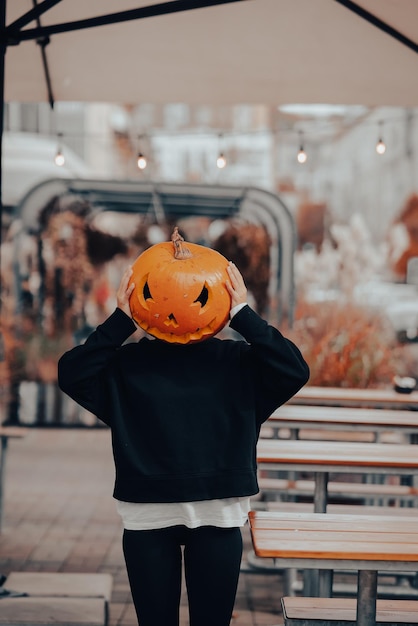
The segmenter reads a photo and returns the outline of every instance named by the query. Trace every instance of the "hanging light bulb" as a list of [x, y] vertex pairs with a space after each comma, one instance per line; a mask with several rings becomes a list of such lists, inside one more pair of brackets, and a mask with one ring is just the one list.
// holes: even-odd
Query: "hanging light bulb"
[[65, 163], [65, 158], [61, 150], [59, 148], [54, 158], [54, 160], [55, 164], [59, 167], [62, 167]]
[[227, 161], [224, 153], [222, 149], [223, 141], [223, 135], [221, 132], [218, 136], [218, 143], [220, 150], [217, 159], [216, 164], [218, 169], [222, 169], [226, 167], [227, 163]]
[[145, 135], [141, 134], [139, 135], [138, 136], [138, 146], [137, 165], [138, 169], [142, 171], [147, 167], [147, 159], [141, 149], [141, 140], [143, 140], [145, 136]]
[[299, 134], [300, 138], [300, 147], [297, 156], [297, 160], [300, 164], [304, 164], [307, 160], [307, 155], [304, 149], [303, 143], [302, 138], [303, 140], [303, 134], [300, 130]]
[[225, 157], [223, 153], [221, 152], [218, 157], [217, 160], [217, 165], [218, 169], [222, 169], [226, 166], [227, 162]]
[[57, 151], [55, 155], [54, 160], [55, 164], [59, 167], [62, 167], [65, 163], [65, 157], [63, 153], [62, 149], [60, 145], [60, 140], [62, 136], [62, 133], [58, 133], [57, 138], [58, 136], [58, 144]]
[[376, 152], [381, 155], [383, 155], [384, 154], [386, 150], [386, 146], [383, 140], [381, 139], [380, 138], [378, 142], [376, 145]]
[[[382, 135], [382, 131], [381, 129], [380, 131], [380, 135], [378, 141], [376, 145], [376, 151], [379, 155], [383, 155], [384, 154], [386, 150], [386, 146], [383, 140]], [[384, 122], [379, 122], [379, 127], [382, 129], [383, 123]]]
[[137, 165], [138, 169], [143, 170], [147, 167], [147, 160], [145, 156], [140, 152], [138, 154], [137, 161]]
[[297, 159], [300, 164], [304, 164], [307, 160], [307, 155], [302, 145], [299, 150], [297, 155]]

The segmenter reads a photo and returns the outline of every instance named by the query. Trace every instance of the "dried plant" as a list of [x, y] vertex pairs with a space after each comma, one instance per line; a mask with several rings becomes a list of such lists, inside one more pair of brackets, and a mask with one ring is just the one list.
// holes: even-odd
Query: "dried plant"
[[399, 371], [398, 362], [400, 355], [400, 349], [394, 338], [393, 331], [385, 320], [376, 314], [352, 304], [325, 303], [319, 304], [300, 302], [297, 308], [294, 327], [290, 334], [302, 351], [311, 369], [310, 385], [337, 386], [361, 388], [386, 386], [391, 384], [394, 374]]

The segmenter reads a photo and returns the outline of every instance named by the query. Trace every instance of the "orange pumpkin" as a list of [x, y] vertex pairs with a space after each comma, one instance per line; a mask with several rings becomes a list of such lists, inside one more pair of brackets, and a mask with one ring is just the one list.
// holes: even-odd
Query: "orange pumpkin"
[[225, 285], [228, 275], [226, 271], [228, 260], [215, 250], [196, 244], [185, 244], [176, 227], [172, 236], [172, 242], [165, 242], [154, 245], [143, 252], [134, 262], [131, 281], [136, 284], [130, 299], [130, 306], [132, 317], [139, 326], [148, 333], [167, 342], [185, 344], [201, 341], [214, 335], [222, 329], [228, 320], [230, 307], [230, 297]]

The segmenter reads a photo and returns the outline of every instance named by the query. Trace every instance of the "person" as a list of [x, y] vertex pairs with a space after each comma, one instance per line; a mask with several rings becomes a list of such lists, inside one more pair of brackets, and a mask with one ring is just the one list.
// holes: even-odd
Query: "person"
[[246, 523], [252, 495], [258, 492], [256, 458], [256, 446], [261, 426], [276, 408], [291, 398], [308, 380], [309, 368], [297, 346], [259, 316], [247, 303], [247, 291], [242, 275], [233, 263], [229, 261], [227, 289], [231, 298], [230, 325], [243, 339], [213, 337], [192, 344], [176, 344], [145, 336], [136, 342], [125, 342], [136, 329], [130, 313], [129, 301], [134, 285], [130, 284], [132, 269], [127, 268], [117, 289], [117, 308], [82, 344], [73, 348], [60, 357], [58, 370], [61, 389], [110, 427], [115, 468], [114, 498], [123, 521], [123, 549], [133, 601], [140, 626], [178, 626], [183, 562], [191, 626], [228, 626], [232, 616], [239, 576], [242, 553], [241, 527]]

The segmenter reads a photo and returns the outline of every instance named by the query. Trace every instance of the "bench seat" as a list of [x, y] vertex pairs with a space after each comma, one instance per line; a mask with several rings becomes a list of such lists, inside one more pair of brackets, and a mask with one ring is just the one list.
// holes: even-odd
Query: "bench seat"
[[0, 599], [0, 626], [104, 626], [107, 622], [107, 614], [104, 598], [78, 598], [22, 597], [16, 598], [10, 597]]
[[91, 573], [66, 573], [62, 572], [58, 573], [52, 572], [12, 572], [8, 575], [5, 586], [8, 590], [24, 593], [32, 597], [94, 597], [103, 597], [109, 603], [111, 595], [113, 580], [111, 574]]
[[[281, 601], [285, 626], [346, 626], [356, 623], [356, 599], [346, 598], [285, 597], [283, 597]], [[410, 600], [383, 600], [377, 599], [376, 626], [410, 626], [418, 624], [418, 601]]]
[[0, 600], [0, 626], [107, 626], [109, 617], [109, 605], [112, 589], [113, 579], [110, 574], [90, 573], [11, 572], [6, 580], [4, 588], [10, 595], [4, 595]]

